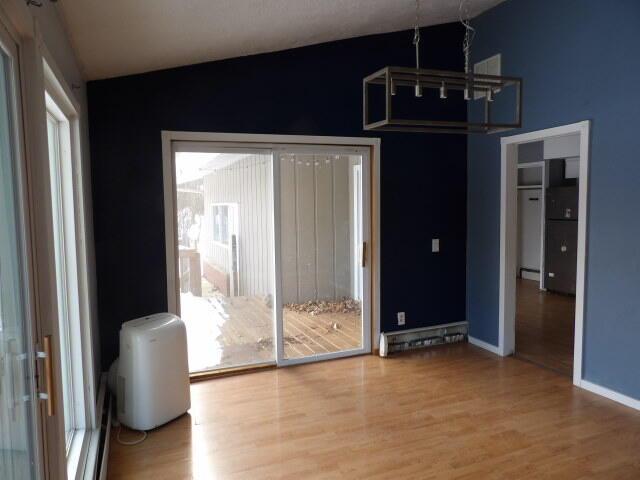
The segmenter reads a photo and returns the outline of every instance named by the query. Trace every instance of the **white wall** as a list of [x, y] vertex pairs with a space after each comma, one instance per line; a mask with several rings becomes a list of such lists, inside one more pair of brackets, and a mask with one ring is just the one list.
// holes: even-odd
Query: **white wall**
[[[280, 173], [282, 267], [283, 303], [300, 303], [311, 300], [340, 299], [344, 297], [355, 297], [352, 274], [353, 260], [358, 254], [353, 247], [353, 227], [358, 221], [352, 217], [353, 199], [351, 170], [360, 157], [301, 154], [281, 156]], [[261, 154], [247, 156], [204, 177], [204, 215], [200, 246], [204, 259], [222, 272], [229, 273], [228, 248], [213, 243], [211, 207], [212, 203], [234, 203], [238, 205], [238, 257], [239, 295], [245, 296], [273, 294], [271, 211], [271, 189], [269, 156]]]

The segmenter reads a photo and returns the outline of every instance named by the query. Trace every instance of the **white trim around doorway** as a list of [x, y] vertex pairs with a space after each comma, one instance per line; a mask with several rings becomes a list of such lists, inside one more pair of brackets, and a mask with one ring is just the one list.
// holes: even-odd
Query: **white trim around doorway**
[[501, 138], [501, 192], [500, 215], [500, 272], [499, 305], [499, 337], [498, 354], [502, 356], [511, 355], [515, 350], [516, 262], [517, 210], [517, 146], [521, 144], [573, 134], [580, 134], [580, 160], [577, 264], [573, 384], [582, 387], [583, 335], [585, 291], [585, 275], [587, 244], [587, 216], [588, 200], [590, 121], [583, 121], [578, 123]]

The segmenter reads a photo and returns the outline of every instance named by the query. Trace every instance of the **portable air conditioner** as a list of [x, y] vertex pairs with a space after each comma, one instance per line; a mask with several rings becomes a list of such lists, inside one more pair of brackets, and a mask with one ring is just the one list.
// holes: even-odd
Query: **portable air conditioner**
[[118, 418], [121, 423], [131, 428], [139, 430], [149, 430], [164, 424], [186, 412], [190, 407], [189, 375], [187, 349], [186, 329], [182, 320], [174, 315], [165, 312], [125, 322], [120, 331], [120, 356], [117, 368], [118, 373], [116, 388]]

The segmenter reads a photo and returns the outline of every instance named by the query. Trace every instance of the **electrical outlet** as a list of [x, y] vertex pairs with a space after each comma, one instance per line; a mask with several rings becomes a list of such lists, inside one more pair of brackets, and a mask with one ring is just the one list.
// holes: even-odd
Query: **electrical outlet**
[[439, 239], [435, 238], [433, 239], [432, 240], [432, 252], [435, 253], [439, 252], [440, 248], [440, 243]]
[[397, 315], [398, 326], [402, 326], [405, 325], [405, 312], [398, 312]]

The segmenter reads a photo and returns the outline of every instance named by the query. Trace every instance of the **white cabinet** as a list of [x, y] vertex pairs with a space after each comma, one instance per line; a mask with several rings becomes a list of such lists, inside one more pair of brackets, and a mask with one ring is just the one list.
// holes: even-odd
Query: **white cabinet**
[[524, 278], [535, 280], [539, 280], [541, 257], [541, 225], [542, 205], [543, 201], [541, 188], [528, 188], [518, 190], [518, 269], [525, 269], [522, 272]]

